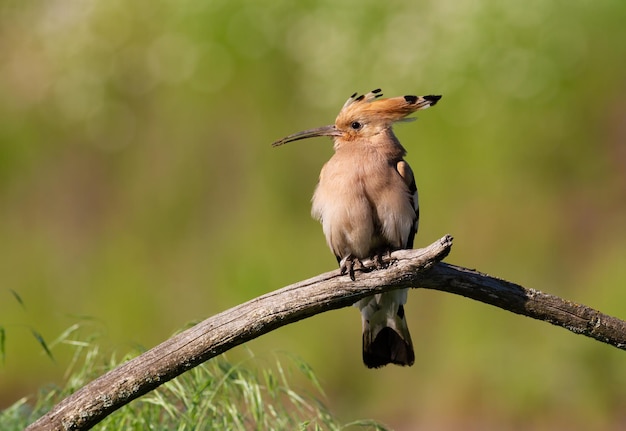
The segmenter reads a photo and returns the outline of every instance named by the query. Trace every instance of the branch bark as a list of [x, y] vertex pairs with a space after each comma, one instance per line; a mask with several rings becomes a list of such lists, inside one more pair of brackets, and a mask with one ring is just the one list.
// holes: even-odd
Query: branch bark
[[626, 322], [603, 314], [593, 309], [472, 270], [439, 262], [449, 253], [453, 239], [447, 235], [424, 249], [402, 250], [392, 253], [386, 270], [359, 271], [355, 282], [335, 270], [264, 295], [212, 317], [181, 333], [91, 382], [53, 407], [51, 411], [29, 426], [26, 430], [88, 430], [115, 410], [201, 363], [236, 346], [287, 324], [327, 311], [352, 305], [359, 299], [378, 293], [400, 288], [415, 287], [433, 289], [457, 294], [513, 312], [561, 326], [575, 333], [583, 334], [622, 349], [626, 349]]

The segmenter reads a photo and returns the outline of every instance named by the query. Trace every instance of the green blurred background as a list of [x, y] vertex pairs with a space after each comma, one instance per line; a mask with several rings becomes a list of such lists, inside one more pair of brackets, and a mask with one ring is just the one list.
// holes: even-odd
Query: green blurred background
[[[48, 342], [79, 320], [98, 333], [104, 350], [124, 353], [138, 345], [149, 349], [182, 327], [269, 291], [337, 267], [317, 222], [309, 218], [310, 200], [320, 168], [332, 153], [330, 140], [318, 139], [272, 150], [272, 141], [299, 130], [331, 123], [348, 95], [381, 87], [387, 97], [408, 94], [444, 94], [440, 105], [421, 114], [419, 122], [395, 128], [418, 179], [422, 213], [416, 246], [423, 246], [449, 232], [456, 240], [449, 262], [474, 268], [626, 318], [626, 4], [622, 1], [414, 1], [157, 1], [85, 0], [78, 2], [4, 0], [0, 7], [0, 325], [6, 329], [6, 358], [0, 368], [0, 408], [50, 382], [61, 383], [73, 349], [54, 348], [56, 363], [47, 358], [30, 331], [37, 330]], [[284, 349], [311, 363], [327, 393], [326, 402], [342, 420], [370, 417], [397, 429], [621, 429], [626, 426], [626, 357], [624, 352], [558, 328], [451, 295], [419, 290], [411, 292], [407, 313], [418, 358], [413, 368], [364, 369], [360, 357], [360, 318], [355, 308], [333, 311], [277, 330], [231, 353], [245, 358], [247, 347], [262, 357]], [[21, 307], [11, 289], [24, 299]]]

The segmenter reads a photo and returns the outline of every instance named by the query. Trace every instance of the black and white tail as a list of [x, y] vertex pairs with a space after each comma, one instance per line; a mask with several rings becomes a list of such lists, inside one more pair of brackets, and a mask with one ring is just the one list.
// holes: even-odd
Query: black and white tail
[[410, 335], [406, 321], [404, 307], [407, 297], [408, 289], [402, 289], [365, 298], [354, 304], [361, 310], [363, 329], [363, 362], [369, 368], [378, 368], [390, 363], [398, 365], [409, 366], [414, 363], [415, 356]]

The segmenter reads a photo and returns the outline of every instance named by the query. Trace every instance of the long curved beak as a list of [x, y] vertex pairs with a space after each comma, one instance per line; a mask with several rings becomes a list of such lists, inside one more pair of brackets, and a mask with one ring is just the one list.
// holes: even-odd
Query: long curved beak
[[299, 132], [285, 137], [273, 143], [272, 146], [275, 147], [291, 142], [295, 141], [314, 137], [325, 136], [339, 136], [340, 134], [339, 130], [333, 125], [327, 125], [329, 126], [318, 127], [320, 128], [311, 129]]

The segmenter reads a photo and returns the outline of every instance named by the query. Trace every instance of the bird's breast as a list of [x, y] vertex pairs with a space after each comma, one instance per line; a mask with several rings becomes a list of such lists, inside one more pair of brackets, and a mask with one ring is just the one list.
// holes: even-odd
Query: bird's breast
[[[408, 189], [391, 163], [379, 157], [363, 154], [348, 154], [337, 153], [324, 165], [312, 201], [312, 216], [321, 221], [328, 245], [337, 257], [344, 257], [350, 254], [359, 258], [370, 257], [379, 247], [388, 246], [396, 248], [401, 247], [403, 241], [401, 231], [404, 225], [411, 225], [413, 216], [406, 210], [411, 208], [408, 197]], [[405, 218], [406, 222], [398, 222], [399, 218]]]

